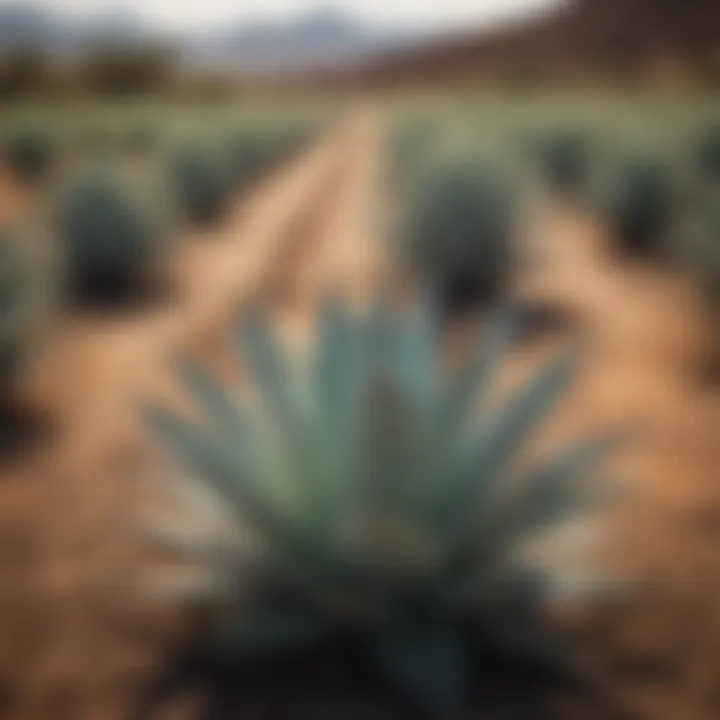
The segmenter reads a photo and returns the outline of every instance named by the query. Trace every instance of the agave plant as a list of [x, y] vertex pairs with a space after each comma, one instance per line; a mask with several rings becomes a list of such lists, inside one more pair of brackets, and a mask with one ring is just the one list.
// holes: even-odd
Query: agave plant
[[54, 158], [54, 146], [49, 134], [37, 131], [25, 131], [13, 134], [5, 140], [2, 151], [3, 161], [17, 178], [24, 182], [35, 183], [45, 180], [51, 172]]
[[426, 163], [442, 132], [442, 124], [437, 117], [422, 115], [415, 115], [398, 119], [390, 130], [387, 156], [390, 184], [405, 187], [416, 177], [418, 172]]
[[693, 151], [693, 155], [696, 166], [704, 178], [708, 179], [712, 182], [720, 182], [720, 124], [706, 129], [701, 133], [696, 141]]
[[231, 138], [228, 155], [231, 166], [230, 171], [235, 186], [240, 190], [244, 189], [261, 178], [274, 162], [274, 150], [271, 140], [261, 128], [244, 128]]
[[720, 310], [720, 202], [716, 201], [704, 212], [703, 228], [701, 236], [695, 246], [695, 253], [694, 262], [697, 272], [701, 280], [709, 305], [716, 310]]
[[81, 175], [71, 185], [59, 204], [57, 213], [58, 231], [65, 254], [67, 291], [70, 296], [80, 300], [98, 301], [127, 299], [144, 286], [150, 275], [161, 243], [159, 230], [141, 205], [139, 199], [132, 194], [118, 175], [103, 167]]
[[632, 255], [653, 256], [662, 255], [666, 249], [667, 239], [676, 219], [676, 202], [672, 174], [663, 160], [655, 156], [635, 154], [622, 159], [613, 170], [604, 212], [609, 226], [621, 248]]
[[514, 188], [508, 176], [495, 164], [470, 158], [454, 159], [437, 162], [411, 184], [404, 200], [399, 231], [401, 242], [419, 273], [437, 293], [450, 312], [474, 304], [497, 300], [504, 294], [510, 282], [515, 261], [519, 216]]
[[552, 190], [563, 195], [574, 195], [581, 190], [587, 178], [589, 159], [588, 139], [581, 130], [558, 128], [539, 140], [537, 150], [544, 179]]
[[232, 186], [231, 174], [227, 165], [214, 149], [197, 143], [190, 143], [178, 148], [170, 159], [169, 178], [180, 214], [192, 224], [201, 227], [212, 225], [221, 220], [228, 207], [230, 193]]
[[[435, 313], [424, 312], [402, 319], [381, 304], [368, 316], [352, 316], [331, 302], [322, 315], [316, 346], [308, 356], [296, 357], [284, 352], [261, 313], [251, 312], [241, 329], [241, 359], [259, 392], [244, 400], [220, 387], [200, 366], [182, 361], [179, 373], [199, 404], [208, 424], [196, 424], [154, 405], [147, 411], [151, 426], [203, 484], [218, 496], [238, 527], [252, 529], [252, 543], [216, 547], [165, 534], [163, 545], [182, 549], [211, 564], [230, 600], [236, 596], [237, 609], [196, 642], [189, 663], [210, 683], [243, 674], [255, 661], [293, 657], [296, 653], [339, 641], [398, 693], [438, 717], [448, 717], [466, 701], [476, 660], [491, 665], [503, 658], [539, 666], [561, 660], [541, 619], [557, 578], [550, 572], [533, 571], [523, 558], [523, 544], [536, 534], [555, 526], [592, 494], [594, 470], [613, 442], [607, 437], [583, 440], [532, 466], [519, 460], [519, 451], [534, 430], [545, 420], [578, 368], [578, 353], [565, 353], [535, 375], [504, 405], [497, 405], [489, 392], [513, 335], [513, 322], [500, 318], [474, 353], [451, 374], [444, 371], [438, 357], [439, 339]], [[206, 718], [225, 717], [218, 709], [224, 701], [216, 696]]]

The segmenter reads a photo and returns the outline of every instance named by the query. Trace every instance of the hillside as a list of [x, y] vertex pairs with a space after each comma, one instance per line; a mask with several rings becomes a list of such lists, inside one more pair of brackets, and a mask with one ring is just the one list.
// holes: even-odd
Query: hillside
[[320, 9], [288, 18], [284, 23], [276, 20], [234, 24], [186, 38], [181, 44], [183, 55], [191, 66], [239, 71], [247, 75], [290, 77], [328, 67], [350, 68], [366, 58], [378, 53], [386, 53], [407, 43], [408, 39], [401, 33], [393, 33], [365, 24], [350, 14], [337, 10]]
[[363, 84], [384, 85], [411, 82], [444, 81], [478, 76], [520, 81], [542, 80], [587, 74], [625, 77], [645, 67], [649, 61], [659, 59], [720, 78], [720, 3], [713, 0], [576, 0], [555, 11], [523, 20], [491, 31], [479, 30], [418, 44], [411, 49], [385, 54], [368, 62], [351, 76], [336, 74], [334, 79]]

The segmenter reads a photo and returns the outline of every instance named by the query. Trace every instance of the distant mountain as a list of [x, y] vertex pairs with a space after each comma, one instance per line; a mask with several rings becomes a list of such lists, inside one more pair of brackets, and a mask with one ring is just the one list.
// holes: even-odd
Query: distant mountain
[[224, 23], [222, 27], [172, 36], [161, 35], [143, 26], [138, 15], [122, 12], [95, 16], [91, 19], [80, 21], [77, 15], [51, 11], [43, 6], [19, 2], [4, 4], [0, 1], [0, 53], [16, 48], [37, 47], [54, 54], [72, 54], [96, 43], [131, 44], [148, 40], [161, 40], [176, 47], [185, 66], [189, 69], [220, 70], [251, 75], [277, 75], [288, 76], [305, 73], [329, 66], [340, 68], [377, 53], [400, 47], [417, 39], [417, 34], [390, 32], [366, 25], [350, 15], [334, 10], [318, 10], [282, 21]]
[[19, 2], [10, 4], [0, 4], [0, 53], [19, 48], [41, 48], [47, 52], [59, 54], [72, 53], [90, 44], [112, 41], [116, 43], [127, 43], [141, 40], [145, 37], [140, 20], [136, 15], [130, 12], [114, 12], [96, 16], [83, 21], [75, 17], [58, 12], [54, 12], [40, 5]]
[[280, 22], [239, 23], [228, 28], [208, 32], [202, 36], [189, 38], [184, 47], [186, 57], [194, 64], [237, 68], [252, 74], [292, 75], [301, 74], [331, 66], [336, 68], [353, 64], [360, 59], [417, 41], [417, 34], [391, 32], [366, 25], [348, 14], [330, 9], [316, 11]]
[[560, 79], [578, 75], [624, 77], [656, 58], [695, 71], [720, 73], [720, 2], [715, 0], [570, 0], [559, 4], [553, 11], [523, 18], [503, 26], [481, 28], [450, 36], [425, 39], [398, 52], [381, 53], [350, 74], [332, 73], [333, 80], [371, 86], [487, 78], [528, 79]]

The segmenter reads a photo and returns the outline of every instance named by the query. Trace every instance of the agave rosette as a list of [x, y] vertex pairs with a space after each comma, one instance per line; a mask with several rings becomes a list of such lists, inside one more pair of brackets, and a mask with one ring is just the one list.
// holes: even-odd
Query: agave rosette
[[445, 372], [438, 357], [439, 339], [434, 312], [423, 312], [401, 319], [381, 303], [369, 316], [355, 317], [331, 302], [322, 315], [313, 354], [300, 358], [282, 349], [266, 318], [254, 312], [243, 323], [239, 346], [257, 392], [248, 401], [232, 396], [196, 364], [180, 362], [180, 373], [210, 423], [199, 425], [158, 407], [149, 408], [149, 422], [200, 481], [218, 495], [239, 526], [252, 528], [255, 551], [238, 546], [197, 554], [214, 565], [232, 595], [242, 581], [246, 589], [237, 611], [199, 643], [208, 655], [230, 664], [259, 655], [282, 654], [341, 637], [368, 654], [389, 678], [439, 712], [462, 700], [472, 656], [496, 652], [535, 660], [550, 659], [541, 616], [553, 576], [524, 567], [521, 549], [529, 538], [563, 521], [582, 500], [592, 497], [597, 467], [617, 438], [605, 436], [578, 442], [540, 463], [518, 463], [519, 451], [535, 429], [543, 422], [578, 369], [578, 353], [565, 353], [535, 374], [503, 405], [491, 401], [490, 387], [512, 342], [514, 324], [503, 314], [456, 373]]

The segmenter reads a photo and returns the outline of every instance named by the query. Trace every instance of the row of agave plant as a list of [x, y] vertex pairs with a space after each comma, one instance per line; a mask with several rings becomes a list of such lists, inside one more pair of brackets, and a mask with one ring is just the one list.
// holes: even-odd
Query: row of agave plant
[[[468, 129], [442, 115], [417, 114], [402, 118], [391, 131], [388, 150], [390, 190], [396, 200], [391, 216], [395, 225], [390, 234], [400, 238], [405, 256], [452, 306], [458, 301], [496, 298], [506, 288], [519, 255], [518, 237], [525, 205], [535, 186], [582, 206], [602, 221], [620, 255], [654, 261], [669, 261], [690, 271], [697, 278], [710, 312], [717, 313], [720, 300], [720, 123], [709, 123], [700, 130], [688, 131], [677, 149], [660, 144], [660, 139], [628, 142], [610, 132], [565, 124], [536, 128], [531, 125], [488, 133], [493, 137], [482, 137], [474, 126]], [[487, 151], [488, 142], [496, 143], [492, 153]]]
[[54, 306], [67, 301], [75, 305], [113, 307], [124, 305], [162, 282], [161, 265], [174, 237], [180, 237], [183, 226], [207, 229], [220, 222], [242, 192], [258, 182], [267, 172], [307, 144], [319, 129], [319, 118], [297, 114], [282, 122], [237, 121], [208, 139], [209, 129], [185, 131], [177, 138], [161, 123], [131, 126], [109, 138], [95, 135], [78, 124], [63, 134], [26, 127], [4, 133], [0, 149], [0, 168], [11, 183], [32, 197], [33, 211], [5, 221], [0, 229], [3, 258], [0, 317], [1, 386], [8, 387], [20, 362], [9, 361], [23, 357], [30, 350], [28, 340]]
[[[575, 583], [577, 569], [533, 557], [536, 541], [590, 515], [611, 488], [607, 462], [625, 437], [615, 429], [573, 442], [542, 459], [530, 460], [527, 449], [581, 368], [581, 354], [572, 347], [535, 371], [505, 399], [496, 391], [500, 372], [522, 338], [524, 320], [516, 306], [500, 304], [520, 253], [520, 192], [507, 165], [491, 152], [466, 153], [466, 144], [432, 156], [426, 127], [413, 127], [392, 150], [394, 181], [404, 188], [402, 203], [391, 209], [392, 230], [415, 267], [435, 288], [421, 307], [401, 307], [386, 299], [364, 312], [353, 312], [334, 300], [327, 301], [317, 323], [314, 345], [304, 352], [285, 347], [260, 309], [254, 307], [242, 318], [233, 346], [248, 384], [241, 389], [225, 386], [202, 367], [184, 358], [173, 366], [201, 413], [193, 421], [158, 405], [146, 408], [147, 425], [188, 472], [179, 487], [188, 492], [190, 516], [177, 524], [150, 527], [150, 538], [163, 553], [179, 556], [199, 571], [172, 596], [199, 607], [201, 622], [150, 687], [138, 717], [155, 718], [179, 694], [197, 692], [206, 702], [199, 716], [211, 720], [249, 716], [448, 718], [535, 716], [546, 691], [571, 688], [601, 702], [575, 651], [550, 620], [552, 610], [595, 584]], [[453, 361], [444, 353], [446, 304], [470, 300], [498, 306], [469, 352]], [[579, 577], [597, 577], [583, 565]]]

